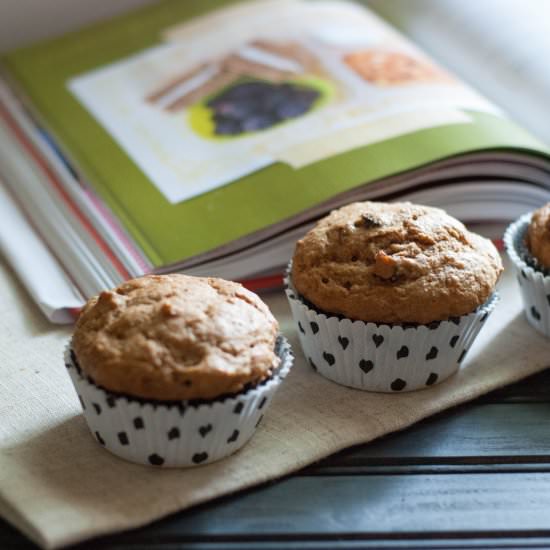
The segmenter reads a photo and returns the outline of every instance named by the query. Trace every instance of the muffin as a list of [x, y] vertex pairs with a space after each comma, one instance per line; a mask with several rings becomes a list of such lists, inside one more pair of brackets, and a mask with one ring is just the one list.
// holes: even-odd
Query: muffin
[[550, 337], [550, 302], [548, 296], [550, 296], [550, 202], [534, 212], [526, 214], [510, 225], [506, 231], [504, 238], [504, 242], [507, 253], [515, 268], [522, 298], [526, 317], [530, 324], [545, 336]]
[[148, 276], [132, 280], [91, 299], [82, 310], [66, 355], [66, 363], [81, 402], [88, 425], [99, 443], [115, 454], [130, 461], [158, 466], [184, 466], [211, 462], [237, 450], [252, 436], [277, 387], [290, 368], [291, 356], [288, 344], [278, 333], [278, 324], [265, 304], [254, 294], [237, 283], [213, 278], [201, 278], [174, 274]]
[[323, 219], [297, 244], [287, 280], [287, 292], [305, 353], [311, 365], [323, 375], [344, 385], [375, 391], [410, 391], [440, 382], [456, 371], [497, 300], [494, 290], [502, 269], [500, 256], [490, 241], [470, 232], [458, 221], [439, 209], [406, 203], [392, 204], [366, 202], [351, 204], [333, 212]]
[[527, 227], [526, 242], [527, 247], [531, 255], [536, 263], [536, 267], [546, 270], [550, 269], [550, 202], [534, 212]]

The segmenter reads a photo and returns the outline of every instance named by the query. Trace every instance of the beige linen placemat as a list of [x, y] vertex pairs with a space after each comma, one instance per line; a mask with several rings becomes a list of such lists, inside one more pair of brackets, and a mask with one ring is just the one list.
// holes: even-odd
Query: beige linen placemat
[[280, 389], [262, 425], [250, 443], [238, 453], [220, 462], [190, 470], [162, 470], [125, 463], [101, 448], [90, 435], [79, 411], [79, 403], [63, 366], [62, 350], [69, 333], [68, 329], [52, 327], [45, 321], [6, 267], [0, 267], [0, 514], [41, 545], [50, 549], [91, 537], [142, 525], [175, 511], [282, 476], [348, 446], [369, 441], [384, 434], [407, 427], [423, 418], [536, 372], [550, 364], [550, 344], [529, 327], [523, 317], [512, 273], [507, 273], [501, 286], [502, 301], [486, 325], [460, 373], [440, 385], [423, 391], [397, 395], [371, 394], [337, 386], [314, 373], [303, 360], [282, 292], [268, 299], [295, 349], [297, 357], [295, 367]]

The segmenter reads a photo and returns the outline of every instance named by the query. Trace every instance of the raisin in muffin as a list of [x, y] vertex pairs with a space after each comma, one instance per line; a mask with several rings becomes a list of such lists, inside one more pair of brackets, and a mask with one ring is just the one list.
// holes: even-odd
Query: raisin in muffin
[[218, 279], [175, 275], [153, 275], [131, 280], [90, 300], [82, 310], [66, 355], [66, 363], [81, 402], [89, 426], [99, 443], [117, 455], [135, 462], [160, 466], [184, 466], [210, 462], [237, 450], [251, 437], [273, 394], [291, 365], [291, 355], [288, 344], [278, 333], [278, 323], [260, 298], [237, 283]]
[[[346, 385], [384, 391], [394, 389], [387, 379], [371, 384], [374, 356], [386, 353], [385, 362], [397, 365], [425, 362], [433, 367], [437, 362], [439, 371], [429, 370], [424, 381], [439, 382], [450, 367], [456, 368], [470, 342], [471, 316], [487, 317], [482, 311], [490, 301], [489, 311], [493, 308], [495, 286], [503, 269], [499, 254], [490, 241], [467, 230], [464, 225], [440, 209], [407, 203], [352, 203], [330, 213], [297, 243], [288, 280], [297, 311], [308, 312], [299, 325], [302, 343], [307, 339], [311, 362], [322, 372], [324, 365], [335, 380], [337, 357], [345, 364], [344, 355], [352, 353], [357, 364], [357, 346], [364, 346], [348, 330], [351, 321], [361, 321], [364, 327], [372, 326], [368, 336], [369, 346], [363, 353], [361, 366], [346, 378]], [[313, 358], [313, 347], [307, 327], [325, 325], [325, 318], [332, 323], [322, 339], [323, 346], [336, 337], [334, 350], [324, 349]], [[422, 331], [422, 344], [419, 349], [409, 339], [415, 335], [404, 337], [404, 327], [421, 331], [429, 327], [433, 329], [427, 339]], [[452, 333], [445, 345], [438, 340], [443, 330]], [[422, 374], [415, 383], [393, 387], [412, 389], [421, 382]], [[386, 326], [387, 337], [381, 338], [380, 325]], [[390, 365], [385, 364], [386, 373], [391, 371]]]

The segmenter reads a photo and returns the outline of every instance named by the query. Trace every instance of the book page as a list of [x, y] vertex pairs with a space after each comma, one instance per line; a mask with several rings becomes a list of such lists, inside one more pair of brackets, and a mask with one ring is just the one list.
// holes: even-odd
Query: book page
[[[546, 154], [546, 150], [476, 93], [456, 79], [380, 19], [357, 3], [336, 1], [269, 0], [231, 4], [230, 11], [209, 11], [210, 3], [167, 1], [123, 17], [6, 55], [1, 61], [7, 76], [38, 123], [36, 130], [52, 137], [83, 182], [109, 207], [154, 269], [176, 265], [220, 247], [235, 247], [250, 235], [264, 239], [276, 233], [284, 222], [327, 203], [335, 196], [441, 160], [491, 149], [520, 150], [525, 157]], [[248, 93], [261, 101], [247, 101]]]
[[7, 261], [20, 279], [31, 296], [48, 319], [55, 323], [68, 323], [74, 321], [74, 316], [71, 311], [76, 310], [82, 306], [85, 299], [65, 273], [56, 259], [40, 237], [30, 225], [0, 179], [0, 262]]
[[506, 111], [521, 124], [545, 142], [550, 144], [550, 126], [548, 122], [548, 99], [550, 95], [550, 72], [549, 68], [550, 50], [550, 2], [543, 0], [482, 0], [476, 1], [452, 0], [369, 0], [368, 5], [402, 30], [447, 68], [471, 84]]
[[496, 112], [487, 101], [447, 73], [377, 17], [354, 3], [331, 1], [314, 3], [295, 0], [267, 0], [258, 3], [246, 2], [162, 29], [160, 43], [113, 62], [72, 77], [66, 84], [71, 92], [116, 140], [169, 202], [176, 203], [198, 196], [275, 163], [284, 162], [296, 169], [350, 150], [425, 128], [470, 122], [463, 110]]

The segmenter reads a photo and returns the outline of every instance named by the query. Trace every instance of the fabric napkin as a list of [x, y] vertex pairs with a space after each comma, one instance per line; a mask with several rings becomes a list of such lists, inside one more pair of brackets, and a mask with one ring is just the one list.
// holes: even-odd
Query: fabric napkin
[[366, 442], [408, 426], [426, 417], [469, 400], [541, 370], [550, 364], [550, 343], [531, 329], [524, 318], [515, 281], [511, 273], [506, 274], [500, 286], [501, 302], [487, 323], [459, 373], [441, 384], [425, 390], [403, 394], [375, 394], [344, 388], [324, 379], [307, 366], [303, 358], [285, 299], [282, 292], [266, 298], [294, 347], [297, 362], [280, 389], [260, 428], [249, 444], [233, 456], [214, 464], [190, 469], [163, 470], [127, 463], [111, 455], [92, 438], [80, 413], [80, 406], [63, 364], [62, 351], [70, 330], [49, 325], [5, 264], [0, 266], [0, 514], [44, 548], [55, 548], [96, 536], [140, 526], [173, 512], [285, 475], [348, 446]]

